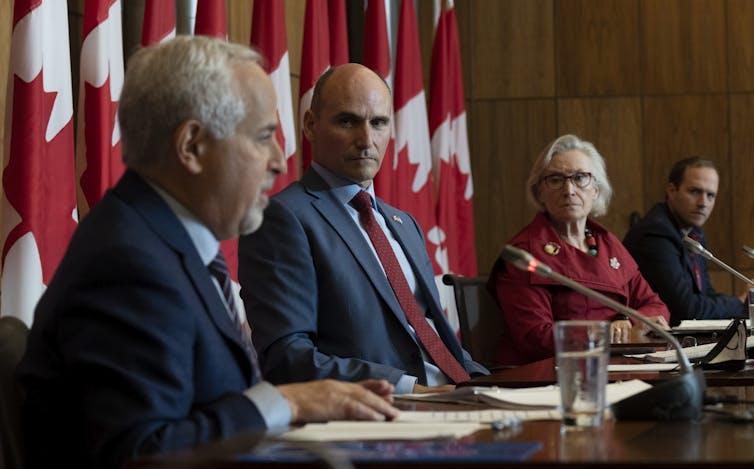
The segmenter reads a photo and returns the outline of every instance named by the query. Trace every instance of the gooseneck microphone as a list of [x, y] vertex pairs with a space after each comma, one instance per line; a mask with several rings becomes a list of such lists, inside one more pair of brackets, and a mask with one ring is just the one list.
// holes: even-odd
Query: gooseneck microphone
[[695, 253], [716, 264], [735, 276], [739, 279], [751, 286], [754, 286], [754, 282], [722, 261], [717, 258], [699, 242], [686, 235], [682, 239], [683, 244], [692, 252]]
[[522, 270], [531, 272], [549, 278], [644, 324], [669, 342], [675, 348], [681, 370], [681, 375], [661, 382], [646, 390], [612, 405], [613, 413], [617, 419], [632, 420], [695, 420], [701, 418], [706, 384], [701, 370], [695, 370], [675, 337], [637, 311], [624, 305], [553, 270], [526, 251], [506, 244], [501, 254], [501, 258]]

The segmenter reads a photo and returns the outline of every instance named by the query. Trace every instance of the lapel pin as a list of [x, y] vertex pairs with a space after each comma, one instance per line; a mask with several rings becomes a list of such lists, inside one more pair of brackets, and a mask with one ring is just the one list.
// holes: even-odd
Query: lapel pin
[[398, 222], [396, 223], [402, 224], [403, 222], [401, 218], [397, 215], [393, 215], [392, 217], [393, 221]]
[[611, 257], [609, 263], [610, 261], [610, 267], [611, 267], [616, 270], [620, 268], [621, 264], [620, 263], [616, 257]]
[[544, 245], [544, 252], [549, 255], [554, 256], [558, 255], [560, 251], [560, 247], [557, 243], [551, 242], [549, 242]]

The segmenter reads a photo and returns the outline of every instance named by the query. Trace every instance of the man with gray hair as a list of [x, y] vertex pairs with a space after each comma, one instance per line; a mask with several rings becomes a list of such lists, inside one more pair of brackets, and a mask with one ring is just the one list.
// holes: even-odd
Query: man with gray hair
[[393, 387], [384, 380], [345, 383], [326, 381], [274, 386], [262, 380], [246, 320], [239, 313], [218, 241], [255, 231], [260, 225], [275, 176], [284, 169], [283, 156], [275, 138], [277, 120], [274, 88], [259, 64], [260, 55], [245, 47], [209, 38], [184, 36], [134, 53], [126, 74], [119, 110], [126, 172], [117, 184], [79, 225], [61, 265], [37, 307], [27, 349], [17, 373], [25, 394], [24, 419], [29, 467], [117, 467], [131, 457], [190, 447], [210, 440], [302, 422], [345, 418], [380, 420], [395, 418], [397, 411], [390, 405]]

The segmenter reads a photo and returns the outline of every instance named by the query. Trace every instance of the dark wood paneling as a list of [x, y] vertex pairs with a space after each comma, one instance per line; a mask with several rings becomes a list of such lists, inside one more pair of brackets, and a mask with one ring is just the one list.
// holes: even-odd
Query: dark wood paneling
[[750, 0], [728, 0], [727, 4], [728, 28], [729, 74], [729, 85], [731, 91], [754, 91], [754, 38], [752, 34], [752, 25], [754, 25], [754, 3]]
[[554, 69], [552, 0], [476, 0], [468, 3], [471, 9], [470, 40], [470, 61], [466, 59], [466, 66], [470, 67], [470, 93], [473, 98], [520, 97], [545, 97], [554, 95]]
[[638, 18], [639, 0], [555, 0], [555, 37], [556, 83], [558, 96], [636, 95], [639, 91], [640, 75], [639, 58]]
[[727, 95], [704, 95], [700, 96], [645, 97], [643, 115], [644, 155], [646, 182], [645, 201], [650, 205], [663, 199], [669, 170], [676, 160], [692, 155], [702, 155], [716, 162], [720, 170], [721, 189], [718, 194], [714, 210], [705, 227], [709, 247], [721, 259], [732, 259], [731, 236], [731, 196], [728, 183], [730, 162]]
[[639, 98], [621, 98], [585, 99], [564, 99], [558, 101], [558, 135], [573, 133], [584, 139], [592, 142], [606, 161], [608, 175], [613, 189], [613, 197], [607, 214], [599, 220], [621, 240], [629, 226], [629, 215], [635, 211], [642, 212], [644, 170], [641, 152], [641, 108]]
[[754, 260], [747, 256], [740, 248], [744, 244], [754, 249], [754, 182], [754, 94], [745, 95], [732, 95], [730, 100], [731, 114], [731, 148], [730, 185], [722, 188], [723, 191], [730, 192], [732, 199], [732, 240], [736, 268], [754, 270]]
[[642, 44], [644, 85], [644, 92], [648, 94], [724, 91], [727, 83], [726, 70], [726, 40], [725, 3], [718, 0], [642, 0], [641, 5]]
[[474, 200], [478, 266], [480, 272], [487, 273], [505, 242], [529, 222], [536, 211], [527, 205], [525, 194], [525, 183], [532, 164], [544, 146], [556, 136], [555, 101], [549, 100], [506, 100], [473, 102], [470, 106], [469, 120], [474, 123], [470, 128], [472, 174], [474, 178], [475, 192]]
[[[296, 77], [300, 77], [301, 52], [303, 36], [303, 30], [306, 2], [302, 2], [298, 0], [286, 0], [285, 8], [287, 37], [291, 74]], [[298, 96], [298, 84], [297, 82], [293, 92], [294, 102], [294, 107], [297, 108]]]
[[248, 45], [250, 44], [250, 37], [253, 7], [253, 0], [233, 0], [226, 3], [227, 18], [228, 38], [230, 42]]

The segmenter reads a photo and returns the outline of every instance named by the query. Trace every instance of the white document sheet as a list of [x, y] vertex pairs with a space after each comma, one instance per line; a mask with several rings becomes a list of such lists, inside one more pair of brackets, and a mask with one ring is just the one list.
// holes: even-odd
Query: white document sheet
[[[453, 391], [441, 393], [411, 394], [396, 396], [398, 398], [421, 401], [440, 402], [469, 403], [469, 402], [482, 403], [496, 407], [513, 410], [553, 410], [560, 404], [560, 392], [558, 386], [553, 385], [539, 387], [521, 388], [480, 387], [459, 387]], [[606, 390], [606, 399], [609, 404], [614, 403], [651, 387], [648, 383], [638, 380], [629, 380], [620, 382], [608, 383]]]
[[608, 364], [608, 372], [657, 372], [678, 370], [680, 366], [676, 363], [638, 363], [636, 364]]
[[417, 440], [447, 438], [454, 439], [463, 437], [491, 426], [476, 422], [447, 422], [439, 423], [435, 421], [400, 421], [382, 422], [360, 421], [333, 421], [335, 422], [309, 424], [277, 436], [278, 439], [297, 441], [326, 442], [345, 441], [392, 440]]

